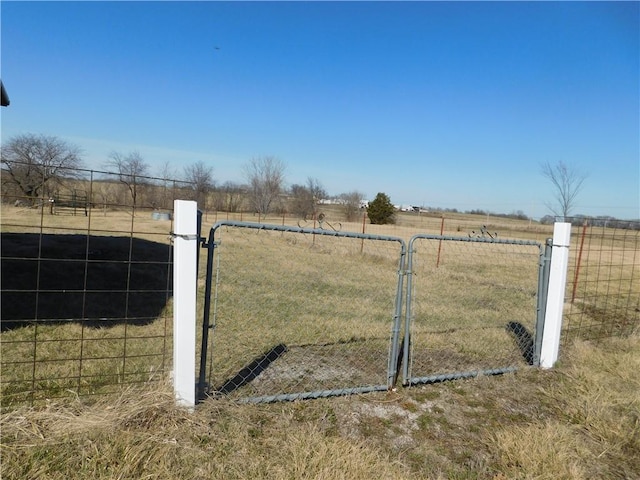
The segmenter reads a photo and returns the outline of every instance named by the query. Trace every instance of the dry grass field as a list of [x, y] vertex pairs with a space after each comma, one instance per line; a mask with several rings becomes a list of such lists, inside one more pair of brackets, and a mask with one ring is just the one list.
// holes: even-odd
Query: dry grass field
[[446, 479], [640, 479], [640, 338], [609, 339], [597, 346], [579, 340], [564, 350], [562, 363], [553, 371], [527, 370], [518, 373], [417, 387], [396, 392], [265, 405], [240, 405], [222, 400], [208, 400], [191, 413], [175, 406], [169, 386], [161, 384], [129, 389], [116, 397], [52, 402], [37, 408], [22, 407], [0, 416], [2, 461], [0, 474], [7, 479], [39, 478], [268, 479]]
[[[0, 333], [3, 407], [10, 405], [1, 415], [1, 478], [348, 478], [551, 478], [640, 478], [640, 343], [633, 322], [628, 336], [594, 344], [578, 339], [563, 346], [560, 366], [551, 372], [525, 368], [513, 374], [414, 387], [393, 392], [265, 405], [238, 405], [230, 398], [208, 399], [192, 414], [176, 407], [166, 380], [171, 360], [171, 289], [164, 287], [164, 302], [152, 313], [132, 317], [147, 320], [88, 326], [78, 322], [54, 322], [9, 329]], [[279, 393], [336, 384], [348, 373], [362, 384], [385, 383], [387, 349], [393, 323], [397, 254], [391, 243], [326, 242], [333, 239], [308, 236], [294, 238], [274, 232], [239, 232], [222, 231], [217, 282], [221, 292], [217, 302], [209, 382], [217, 388], [255, 357], [287, 340], [288, 367], [279, 366], [245, 388], [258, 395], [274, 391], [262, 389], [278, 385]], [[530, 253], [512, 251], [489, 271], [471, 261], [455, 262], [464, 253], [447, 244], [442, 252], [442, 267], [420, 264], [422, 280], [446, 277], [451, 289], [427, 289], [420, 301], [440, 323], [424, 331], [431, 341], [475, 355], [485, 355], [470, 340], [486, 334], [489, 350], [507, 339], [503, 324], [518, 320], [531, 329], [532, 274]], [[168, 247], [171, 222], [153, 220], [150, 212], [93, 211], [90, 217], [40, 214], [38, 210], [2, 206], [3, 288], [5, 284], [5, 240], [12, 234], [41, 234], [69, 240], [66, 235], [128, 238]], [[612, 292], [635, 303], [640, 256], [632, 236], [626, 246], [611, 238], [585, 252], [584, 275], [601, 263], [619, 261], [622, 267], [600, 273], [610, 292], [588, 282], [579, 290], [582, 307], [567, 305], [567, 312], [593, 310], [588, 322], [598, 323], [599, 296]], [[551, 226], [453, 213], [445, 219], [445, 235], [466, 236], [484, 225], [501, 238], [542, 241], [551, 235]], [[52, 255], [80, 262], [51, 266], [47, 279], [79, 276], [98, 290], [122, 277], [120, 272], [76, 273], [83, 256], [73, 257], [79, 246], [70, 242], [52, 242]], [[440, 234], [441, 217], [401, 213], [395, 226], [365, 225], [366, 233], [397, 236], [407, 240], [415, 233]], [[362, 222], [342, 222], [337, 210], [326, 209], [327, 221], [345, 231], [362, 232]], [[455, 311], [462, 331], [483, 321], [489, 327], [452, 339], [448, 322]], [[147, 247], [118, 264], [144, 264], [135, 285], [146, 284]], [[104, 298], [92, 303], [98, 318], [119, 319], [123, 313], [99, 314], [113, 308], [113, 301]], [[32, 407], [24, 405], [36, 370], [39, 395]], [[297, 225], [299, 220], [274, 216], [262, 222]], [[478, 287], [483, 302], [465, 296], [466, 285]], [[227, 214], [207, 214], [204, 231]], [[66, 291], [49, 303], [73, 305]], [[203, 289], [205, 257], [201, 255], [199, 287]], [[246, 215], [229, 218], [247, 221], [257, 220]], [[114, 265], [96, 256], [94, 264]], [[416, 321], [420, 323], [424, 310], [417, 310]], [[87, 395], [115, 391], [109, 396]], [[460, 357], [451, 356], [455, 368]]]

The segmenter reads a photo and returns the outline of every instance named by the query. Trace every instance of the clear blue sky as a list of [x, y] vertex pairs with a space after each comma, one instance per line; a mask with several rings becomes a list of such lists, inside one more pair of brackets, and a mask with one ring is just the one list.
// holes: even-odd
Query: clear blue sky
[[139, 151], [157, 174], [168, 160], [179, 175], [186, 165], [201, 160], [213, 167], [217, 183], [243, 180], [241, 167], [254, 157], [275, 156], [287, 164], [287, 184], [304, 183], [308, 177], [317, 178], [331, 195], [359, 189], [370, 199], [379, 191], [389, 194], [393, 203], [510, 212], [520, 210], [537, 218], [546, 214], [553, 188], [540, 174], [540, 162], [566, 162], [589, 175], [573, 213], [640, 219], [640, 4], [636, 2], [490, 2], [327, 3], [118, 2], [1, 2], [1, 75], [12, 104], [2, 110], [2, 140], [27, 132], [58, 136], [83, 148], [88, 167], [101, 169], [110, 151]]

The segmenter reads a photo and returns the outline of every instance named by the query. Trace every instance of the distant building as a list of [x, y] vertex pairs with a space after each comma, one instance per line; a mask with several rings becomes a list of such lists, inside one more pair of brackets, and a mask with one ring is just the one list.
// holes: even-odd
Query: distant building
[[422, 209], [418, 206], [410, 205], [394, 205], [397, 211], [398, 210], [402, 212], [420, 212], [421, 210]]

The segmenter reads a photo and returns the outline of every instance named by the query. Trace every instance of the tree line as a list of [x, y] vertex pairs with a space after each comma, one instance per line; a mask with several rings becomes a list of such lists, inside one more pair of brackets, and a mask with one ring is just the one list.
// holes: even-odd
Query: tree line
[[[234, 212], [248, 209], [262, 217], [270, 213], [290, 213], [306, 219], [317, 215], [318, 203], [330, 197], [318, 179], [309, 177], [304, 184], [285, 185], [286, 164], [274, 156], [254, 157], [242, 166], [245, 183], [226, 182], [218, 185], [215, 181], [213, 167], [200, 161], [184, 166], [180, 174], [174, 173], [170, 164], [163, 165], [158, 177], [152, 179], [150, 165], [137, 150], [127, 153], [112, 151], [102, 165], [107, 171], [95, 192], [102, 200], [103, 204], [123, 202], [122, 189], [127, 193], [127, 202], [135, 208], [140, 204], [140, 196], [147, 197], [144, 205], [167, 208], [167, 185], [173, 177], [179, 177], [172, 182], [175, 190], [176, 180], [180, 182], [181, 196], [197, 201], [199, 209]], [[79, 171], [86, 168], [80, 147], [54, 136], [28, 134], [13, 136], [1, 148], [3, 201], [13, 190], [26, 202], [33, 204], [45, 198], [52, 198], [61, 191], [78, 185]], [[542, 164], [540, 173], [551, 182], [554, 201], [546, 204], [556, 217], [569, 219], [587, 175], [560, 161], [553, 164], [549, 162]], [[395, 209], [388, 196], [381, 192], [365, 207], [371, 223], [394, 223]], [[347, 221], [354, 221], [363, 207], [364, 195], [356, 190], [331, 197], [340, 206]], [[522, 211], [504, 216], [527, 219]], [[113, 189], [114, 182], [123, 188]], [[486, 213], [480, 209], [469, 213]], [[610, 217], [602, 221], [612, 223]]]
[[[92, 202], [104, 205], [121, 205], [170, 208], [172, 199], [169, 191], [180, 190], [180, 197], [197, 201], [199, 209], [231, 212], [250, 211], [262, 216], [272, 213], [290, 213], [309, 220], [318, 214], [318, 203], [330, 198], [319, 179], [309, 177], [304, 184], [286, 185], [286, 164], [274, 156], [253, 157], [242, 168], [245, 183], [227, 182], [218, 184], [215, 180], [213, 167], [200, 161], [185, 165], [180, 173], [176, 173], [169, 163], [164, 164], [154, 178], [151, 166], [138, 151], [124, 152], [112, 151], [101, 166], [106, 170], [92, 179]], [[62, 192], [86, 192], [86, 180], [82, 174], [87, 171], [80, 147], [54, 136], [23, 134], [11, 138], [1, 148], [3, 201], [12, 198], [30, 205], [60, 196]], [[347, 221], [356, 220], [364, 195], [359, 192], [353, 191], [334, 196], [332, 201], [340, 205]]]

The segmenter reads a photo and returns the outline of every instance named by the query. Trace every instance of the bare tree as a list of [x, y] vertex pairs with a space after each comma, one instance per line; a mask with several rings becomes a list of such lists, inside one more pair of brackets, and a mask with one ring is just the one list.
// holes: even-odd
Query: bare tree
[[361, 206], [364, 196], [361, 192], [355, 191], [344, 193], [339, 196], [343, 212], [347, 221], [351, 221], [355, 220], [357, 215], [360, 210]]
[[157, 180], [157, 184], [160, 188], [155, 194], [154, 208], [161, 208], [165, 209], [172, 208], [171, 201], [173, 197], [172, 193], [175, 189], [175, 183], [178, 176], [170, 161], [165, 161], [160, 167], [158, 171], [159, 179]]
[[92, 187], [92, 191], [95, 198], [98, 199], [105, 214], [108, 207], [118, 203], [117, 194], [118, 186], [112, 182], [103, 180], [98, 180], [93, 183]]
[[215, 189], [214, 196], [214, 207], [217, 211], [236, 212], [238, 211], [242, 204], [244, 199], [245, 189], [239, 184], [233, 182], [227, 181], [222, 186]]
[[317, 205], [319, 201], [327, 197], [326, 191], [324, 189], [318, 179], [308, 177], [306, 185], [301, 185], [295, 184], [291, 186], [290, 191], [292, 199], [292, 211], [296, 214], [303, 218], [313, 217], [316, 213]]
[[109, 159], [106, 164], [107, 168], [113, 168], [117, 174], [119, 181], [127, 187], [131, 195], [134, 208], [137, 203], [138, 193], [140, 185], [145, 183], [145, 177], [148, 176], [149, 166], [144, 160], [138, 151], [134, 151], [125, 156], [117, 152], [113, 152], [109, 155]]
[[577, 196], [581, 190], [584, 182], [587, 176], [571, 166], [570, 166], [561, 161], [554, 164], [547, 162], [541, 165], [541, 172], [543, 176], [550, 180], [553, 186], [555, 199], [555, 203], [546, 203], [547, 207], [557, 216], [561, 217], [566, 221], [574, 207]]
[[206, 209], [207, 199], [208, 194], [214, 186], [213, 175], [213, 168], [204, 164], [201, 160], [194, 164], [186, 166], [184, 169], [184, 179], [191, 184], [193, 192], [194, 199], [198, 204], [201, 209]]
[[163, 179], [165, 182], [176, 179], [178, 176], [175, 170], [172, 165], [170, 161], [163, 162], [158, 171], [159, 173], [159, 177]]
[[83, 164], [79, 147], [53, 136], [29, 134], [22, 134], [11, 138], [1, 149], [1, 161], [9, 176], [10, 182], [14, 183], [32, 205], [40, 195], [50, 195], [52, 190], [52, 184], [60, 183], [64, 178], [72, 178], [77, 177], [77, 169], [82, 168]]
[[284, 181], [285, 164], [280, 160], [271, 156], [267, 156], [252, 159], [249, 163], [244, 166], [245, 177], [248, 183], [250, 200], [255, 211], [260, 215], [266, 215], [271, 209], [274, 202], [282, 192]]

